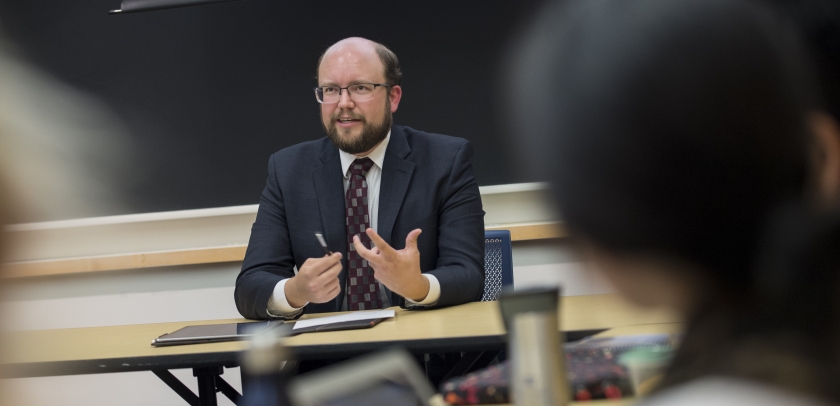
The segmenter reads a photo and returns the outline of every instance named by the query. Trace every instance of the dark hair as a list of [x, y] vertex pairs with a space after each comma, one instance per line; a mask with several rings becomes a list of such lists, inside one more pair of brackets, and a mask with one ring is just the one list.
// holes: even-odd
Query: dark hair
[[398, 58], [390, 49], [379, 43], [375, 43], [375, 49], [380, 59], [384, 66], [386, 83], [390, 85], [401, 85], [402, 74]]
[[[556, 199], [570, 228], [610, 249], [674, 253], [708, 268], [741, 287], [748, 281], [744, 274], [766, 219], [780, 202], [800, 197], [806, 181], [808, 134], [803, 116], [812, 102], [807, 71], [792, 32], [774, 23], [773, 15], [742, 1], [715, 0], [659, 1], [601, 1], [590, 4], [573, 3], [573, 17], [541, 26], [517, 86], [526, 93], [517, 102], [522, 133], [542, 135], [533, 154], [544, 156], [540, 173], [550, 173]], [[562, 6], [554, 9], [556, 19], [562, 15]]]
[[[392, 51], [380, 43], [374, 42], [374, 46], [378, 56], [384, 67], [384, 73], [386, 84], [391, 85], [401, 85], [402, 74], [398, 58]], [[316, 81], [318, 78], [318, 72], [322, 61], [326, 51], [324, 51], [319, 58], [316, 67]]]
[[835, 119], [840, 120], [840, 1], [834, 0], [766, 0], [767, 3], [777, 8], [781, 15], [791, 20], [800, 32], [806, 43], [815, 63], [826, 111], [833, 115]]
[[[610, 251], [662, 255], [697, 265], [696, 270], [713, 288], [689, 317], [687, 337], [666, 380], [666, 386], [711, 373], [756, 377], [747, 366], [735, 363], [733, 354], [743, 354], [744, 337], [769, 338], [768, 331], [800, 331], [809, 344], [783, 348], [812, 363], [834, 368], [837, 316], [837, 272], [829, 272], [823, 263], [812, 272], [800, 272], [805, 265], [793, 263], [777, 272], [766, 272], [762, 258], [797, 250], [796, 244], [781, 244], [787, 249], [765, 250], [786, 235], [776, 231], [781, 219], [809, 217], [802, 201], [808, 175], [810, 138], [805, 121], [806, 112], [815, 107], [814, 85], [806, 57], [795, 31], [769, 10], [747, 0], [587, 0], [548, 4], [520, 52], [509, 88], [523, 163], [552, 184], [552, 194], [570, 231]], [[802, 311], [813, 311], [814, 302], [822, 307], [821, 323], [798, 323]], [[817, 377], [814, 392], [837, 399], [835, 385]], [[810, 226], [797, 241], [832, 235]], [[811, 353], [815, 339], [824, 340], [821, 356]], [[819, 294], [802, 297], [808, 287]], [[791, 204], [800, 217], [789, 215]]]

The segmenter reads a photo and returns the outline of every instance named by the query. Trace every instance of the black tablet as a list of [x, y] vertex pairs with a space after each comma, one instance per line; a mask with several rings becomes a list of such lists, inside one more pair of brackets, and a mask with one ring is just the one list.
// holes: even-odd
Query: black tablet
[[164, 334], [152, 341], [151, 345], [157, 347], [178, 345], [208, 343], [241, 340], [247, 339], [258, 333], [271, 329], [277, 330], [277, 333], [283, 336], [290, 336], [305, 333], [371, 328], [388, 317], [384, 318], [366, 319], [344, 321], [310, 326], [302, 328], [294, 329], [295, 323], [291, 322], [286, 323], [282, 320], [262, 321], [222, 324], [188, 326], [170, 333]]
[[158, 347], [176, 345], [205, 343], [231, 341], [248, 339], [255, 334], [270, 329], [281, 329], [285, 333], [291, 333], [293, 323], [284, 324], [284, 320], [275, 320], [273, 321], [261, 321], [237, 323], [205, 325], [188, 326], [175, 331], [171, 333], [164, 334], [152, 341], [152, 346]]

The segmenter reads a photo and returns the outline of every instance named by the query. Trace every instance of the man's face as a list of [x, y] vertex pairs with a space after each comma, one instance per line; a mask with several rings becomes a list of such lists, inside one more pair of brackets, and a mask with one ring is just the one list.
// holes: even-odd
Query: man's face
[[[321, 104], [321, 113], [322, 123], [328, 136], [339, 149], [352, 154], [363, 155], [370, 151], [384, 139], [390, 129], [392, 121], [392, 114], [397, 108], [401, 93], [398, 85], [392, 88], [378, 87], [374, 89], [373, 98], [359, 102], [353, 101], [346, 89], [343, 88], [339, 103]], [[378, 56], [373, 48], [363, 43], [352, 43], [346, 44], [340, 43], [330, 49], [324, 57], [319, 68], [319, 86], [331, 86], [344, 87], [355, 84], [366, 83], [385, 83], [384, 68]]]

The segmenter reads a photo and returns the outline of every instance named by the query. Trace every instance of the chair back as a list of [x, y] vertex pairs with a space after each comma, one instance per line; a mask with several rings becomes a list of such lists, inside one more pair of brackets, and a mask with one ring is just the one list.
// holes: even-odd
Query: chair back
[[512, 248], [510, 230], [485, 230], [485, 276], [484, 293], [481, 301], [494, 301], [498, 299], [504, 286], [513, 286]]

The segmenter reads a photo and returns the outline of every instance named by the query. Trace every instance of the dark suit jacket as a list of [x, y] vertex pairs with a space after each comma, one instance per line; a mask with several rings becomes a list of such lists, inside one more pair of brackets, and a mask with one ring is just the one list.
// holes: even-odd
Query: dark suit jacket
[[[404, 249], [406, 235], [415, 228], [423, 229], [418, 241], [422, 272], [434, 275], [440, 282], [441, 294], [435, 308], [479, 300], [483, 294], [484, 272], [484, 216], [478, 187], [471, 166], [473, 152], [471, 144], [464, 139], [422, 132], [407, 127], [393, 126], [383, 165], [380, 189], [377, 233], [395, 249]], [[267, 304], [278, 281], [294, 276], [293, 266], [301, 267], [306, 259], [322, 257], [324, 253], [313, 234], [322, 230], [330, 250], [347, 255], [343, 177], [338, 149], [327, 137], [282, 149], [271, 156], [267, 184], [263, 192], [241, 272], [236, 280], [235, 299], [238, 310], [245, 318], [260, 319], [271, 318], [267, 312]], [[331, 302], [307, 305], [303, 311], [311, 313], [340, 311], [344, 299], [347, 265], [345, 259], [340, 277], [342, 292]], [[404, 298], [391, 292], [391, 304], [405, 306]]]

